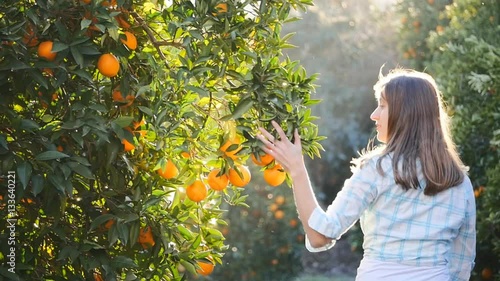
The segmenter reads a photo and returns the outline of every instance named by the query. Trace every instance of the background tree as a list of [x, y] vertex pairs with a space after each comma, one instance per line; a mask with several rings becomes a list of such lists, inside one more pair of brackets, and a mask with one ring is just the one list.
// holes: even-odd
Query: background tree
[[[8, 0], [0, 2], [0, 84], [2, 88], [0, 103], [0, 165], [2, 205], [0, 212], [2, 218], [17, 218], [14, 233], [4, 223], [0, 228], [0, 277], [6, 280], [184, 280], [190, 275], [209, 275], [226, 249], [223, 235], [218, 229], [223, 223], [221, 204], [244, 205], [245, 189], [250, 179], [245, 164], [251, 154], [260, 159], [258, 145], [254, 137], [258, 125], [270, 128], [269, 120], [280, 122], [289, 135], [297, 127], [303, 137], [304, 154], [318, 156], [322, 145], [309, 107], [318, 102], [311, 98], [315, 76], [308, 76], [299, 63], [283, 57], [282, 50], [290, 45], [281, 33], [282, 25], [288, 21], [291, 9], [304, 9], [311, 1], [184, 1], [80, 0], [30, 1]], [[10, 248], [6, 241], [11, 235], [15, 236], [15, 271], [8, 265]], [[213, 180], [229, 183], [228, 187], [211, 185]], [[15, 173], [15, 182], [7, 176]], [[275, 167], [273, 162], [262, 169]], [[216, 168], [221, 171], [208, 176]]]

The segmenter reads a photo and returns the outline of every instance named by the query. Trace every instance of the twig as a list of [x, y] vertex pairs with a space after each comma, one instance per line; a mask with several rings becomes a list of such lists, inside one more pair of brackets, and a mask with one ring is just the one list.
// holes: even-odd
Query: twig
[[137, 21], [147, 34], [149, 38], [153, 45], [157, 50], [161, 59], [164, 61], [167, 68], [170, 69], [169, 64], [168, 66], [167, 60], [160, 48], [160, 46], [165, 44], [157, 44], [159, 43], [156, 39], [153, 32], [141, 16], [134, 11], [132, 11], [131, 14], [136, 21]]

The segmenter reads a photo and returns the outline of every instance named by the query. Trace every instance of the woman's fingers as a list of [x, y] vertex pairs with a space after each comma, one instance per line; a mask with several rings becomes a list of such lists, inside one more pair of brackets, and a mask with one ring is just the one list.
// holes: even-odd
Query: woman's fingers
[[281, 140], [282, 141], [286, 140], [289, 141], [288, 138], [283, 130], [279, 124], [273, 120], [272, 122], [271, 120], [271, 122], [273, 126], [276, 130]]

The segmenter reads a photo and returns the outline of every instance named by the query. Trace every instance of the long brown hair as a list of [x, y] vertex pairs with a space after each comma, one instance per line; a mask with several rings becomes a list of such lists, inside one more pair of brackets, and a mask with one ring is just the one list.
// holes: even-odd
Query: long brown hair
[[463, 181], [466, 168], [460, 159], [449, 129], [449, 119], [444, 109], [442, 98], [435, 81], [430, 75], [412, 70], [398, 69], [389, 72], [386, 76], [380, 75], [379, 79], [374, 88], [377, 97], [383, 96], [387, 102], [389, 111], [388, 120], [388, 140], [382, 152], [377, 164], [378, 171], [382, 174], [381, 161], [385, 157], [392, 153], [392, 165], [396, 182], [406, 190], [413, 188], [420, 188], [420, 184], [418, 179], [417, 162], [420, 162], [422, 173], [426, 181], [424, 193], [428, 195], [434, 195], [451, 187], [458, 185]]

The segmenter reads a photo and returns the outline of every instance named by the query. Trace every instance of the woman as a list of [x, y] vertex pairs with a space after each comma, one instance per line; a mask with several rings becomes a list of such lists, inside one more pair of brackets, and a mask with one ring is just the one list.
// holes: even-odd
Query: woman
[[427, 74], [415, 71], [398, 69], [392, 71], [386, 76], [381, 76], [374, 88], [378, 106], [371, 115], [377, 129], [377, 138], [383, 145], [367, 153], [355, 161], [356, 166], [351, 177], [325, 212], [319, 205], [313, 192], [303, 158], [300, 137], [296, 130], [293, 144], [286, 136], [281, 127], [273, 122], [280, 138], [276, 139], [262, 127], [259, 138], [263, 143], [263, 150], [273, 156], [289, 174], [293, 182], [293, 190], [298, 214], [306, 234], [306, 247], [311, 251], [328, 250], [359, 218], [364, 237], [364, 255], [357, 272], [357, 281], [423, 280], [428, 281], [469, 280], [475, 257], [475, 202], [472, 186], [450, 136], [447, 117], [434, 79]]

